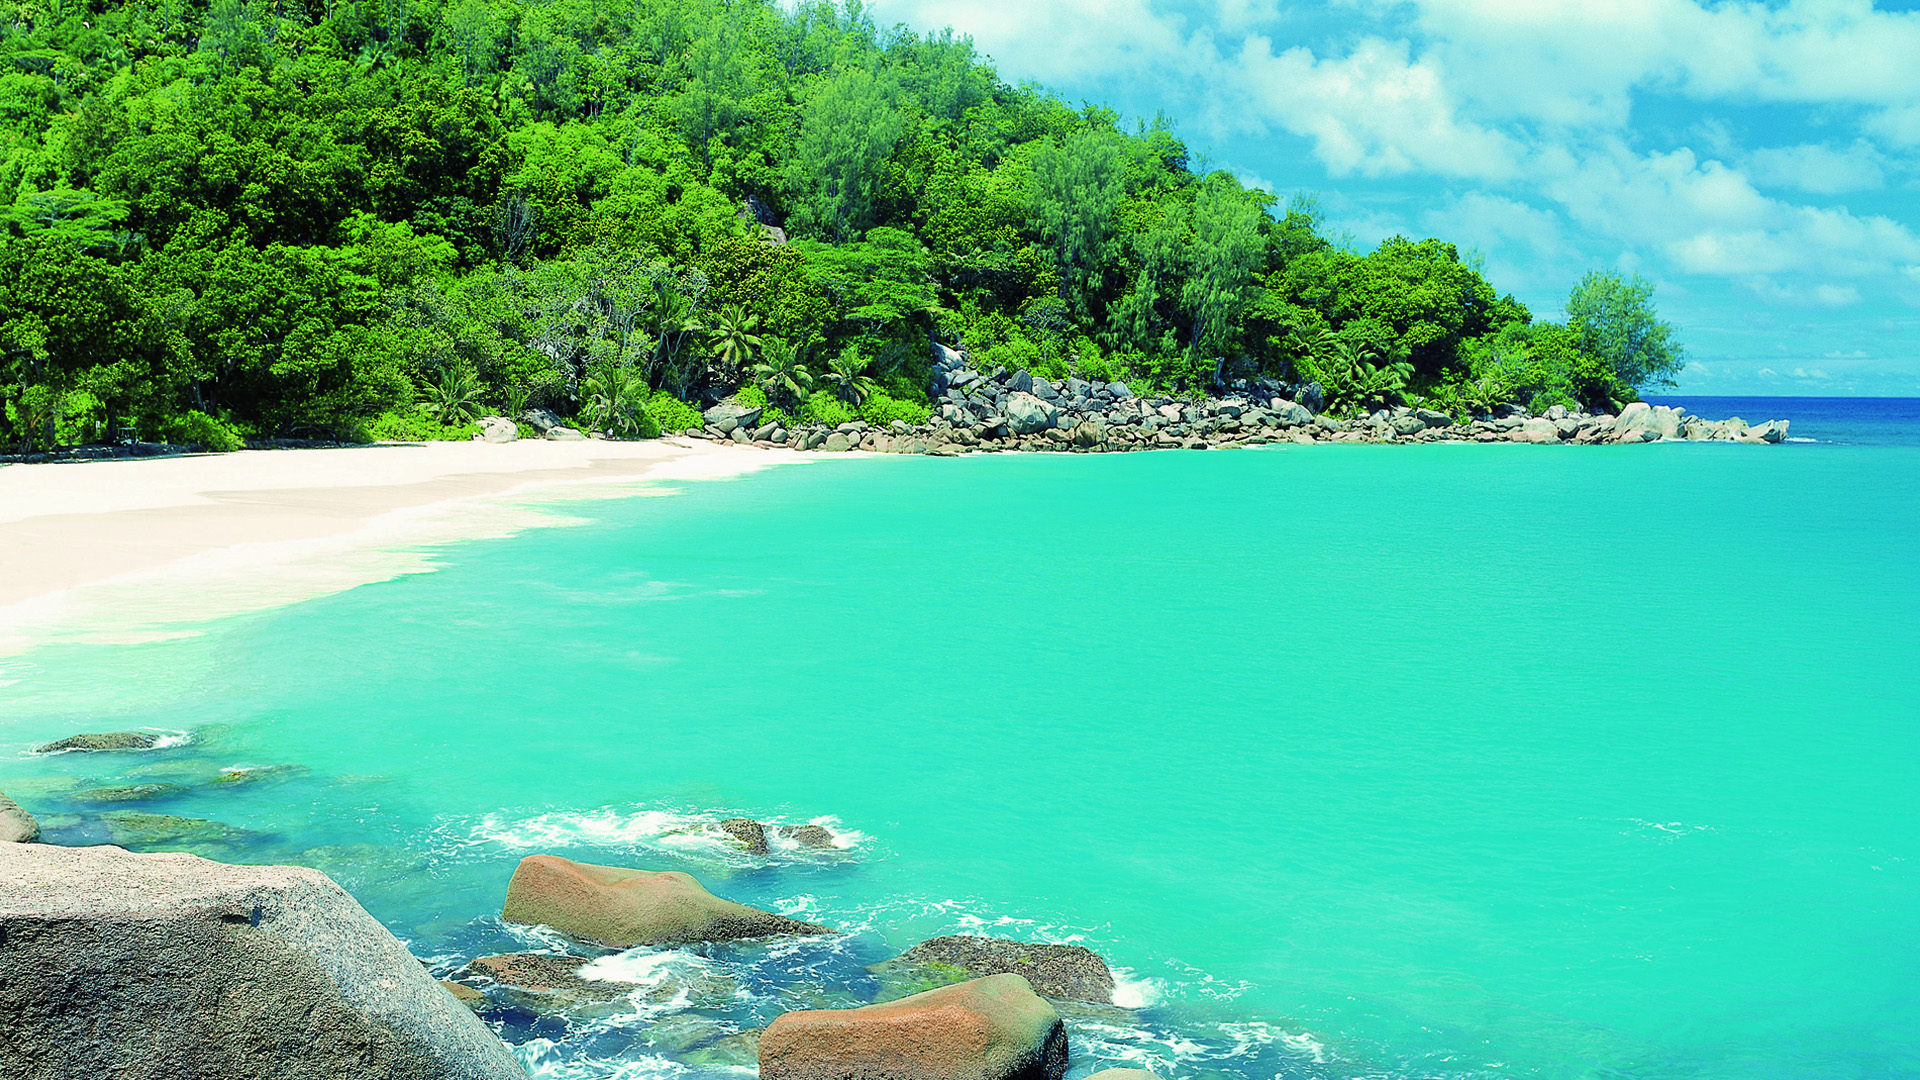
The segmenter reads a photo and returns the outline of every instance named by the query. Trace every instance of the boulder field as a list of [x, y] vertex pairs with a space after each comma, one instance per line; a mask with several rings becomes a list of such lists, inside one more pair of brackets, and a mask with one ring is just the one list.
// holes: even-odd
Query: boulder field
[[705, 411], [703, 428], [686, 434], [715, 441], [830, 452], [852, 451], [948, 455], [987, 450], [1098, 452], [1320, 442], [1407, 443], [1411, 442], [1626, 443], [1672, 440], [1772, 443], [1785, 439], [1789, 425], [1783, 419], [1752, 426], [1741, 420], [1710, 421], [1685, 415], [1684, 410], [1635, 402], [1615, 416], [1578, 413], [1557, 405], [1537, 415], [1506, 405], [1484, 417], [1465, 421], [1425, 408], [1399, 407], [1348, 419], [1316, 414], [1325, 404], [1318, 384], [1288, 386], [1267, 381], [1243, 383], [1225, 397], [1140, 399], [1124, 384], [1038, 378], [1025, 371], [975, 370], [961, 353], [936, 344], [930, 388], [936, 414], [924, 425], [895, 421], [882, 428], [858, 420], [838, 425], [800, 424], [790, 430], [764, 417], [764, 410], [723, 403]]
[[599, 866], [547, 855], [523, 858], [510, 880], [502, 917], [509, 922], [546, 925], [573, 936], [615, 948], [790, 935], [831, 934], [835, 931], [715, 897], [688, 874]]
[[184, 854], [133, 854], [115, 847], [68, 848], [33, 844], [0, 844], [0, 1047], [0, 1080], [61, 1077], [136, 1077], [154, 1080], [376, 1080], [525, 1080], [526, 1074], [501, 1040], [426, 971], [398, 940], [323, 873], [298, 867], [227, 866]]
[[774, 1020], [759, 1039], [760, 1080], [1061, 1080], [1068, 1065], [1067, 1037], [1060, 1017], [1020, 975], [1001, 974], [932, 990], [896, 1001], [843, 1010], [810, 1010], [785, 1013]]

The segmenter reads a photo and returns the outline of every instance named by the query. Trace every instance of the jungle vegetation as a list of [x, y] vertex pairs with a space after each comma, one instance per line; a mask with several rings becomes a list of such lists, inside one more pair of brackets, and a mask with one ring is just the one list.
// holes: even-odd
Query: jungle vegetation
[[695, 423], [700, 405], [739, 391], [795, 417], [923, 420], [929, 338], [964, 346], [980, 365], [1127, 382], [1143, 392], [1207, 393], [1249, 378], [1320, 382], [1335, 410], [1412, 401], [1462, 414], [1509, 402], [1609, 407], [1676, 372], [1682, 355], [1640, 280], [1593, 273], [1572, 291], [1565, 324], [1536, 320], [1447, 241], [1395, 237], [1366, 252], [1330, 237], [1311, 197], [1283, 203], [1220, 172], [1202, 172], [1165, 118], [1141, 124], [1001, 79], [962, 35], [880, 27], [857, 5], [754, 0], [0, 0], [0, 442], [17, 448], [143, 438], [227, 448], [262, 437], [421, 438], [464, 436], [477, 416], [541, 407], [613, 435], [646, 435]]

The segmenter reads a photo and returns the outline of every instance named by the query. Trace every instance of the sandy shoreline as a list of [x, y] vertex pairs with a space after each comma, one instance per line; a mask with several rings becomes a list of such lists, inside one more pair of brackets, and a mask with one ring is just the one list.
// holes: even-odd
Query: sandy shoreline
[[[0, 466], [0, 653], [15, 652], [82, 622], [103, 641], [136, 636], [140, 625], [182, 615], [179, 600], [194, 599], [189, 618], [207, 618], [284, 603], [423, 568], [429, 560], [405, 548], [442, 541], [503, 535], [531, 526], [565, 521], [526, 507], [528, 493], [576, 486], [583, 495], [602, 485], [733, 475], [801, 458], [793, 452], [756, 450], [689, 440], [626, 442], [525, 440], [502, 444], [470, 442], [301, 450], [245, 451], [222, 455]], [[155, 593], [173, 591], [172, 603]]]

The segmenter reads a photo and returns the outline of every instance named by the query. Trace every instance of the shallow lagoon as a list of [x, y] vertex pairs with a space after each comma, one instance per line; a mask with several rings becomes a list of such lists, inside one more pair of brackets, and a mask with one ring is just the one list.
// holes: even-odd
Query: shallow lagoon
[[[1920, 1076], [1920, 796], [1912, 782], [1920, 755], [1920, 449], [1799, 444], [1780, 447], [1314, 447], [1101, 456], [838, 460], [674, 488], [672, 496], [569, 504], [586, 524], [441, 549], [440, 568], [144, 645], [63, 645], [0, 661], [0, 782], [66, 842], [137, 838], [226, 858], [318, 864], [442, 971], [476, 954], [555, 943], [493, 920], [514, 861], [530, 852], [693, 872], [723, 895], [856, 931], [846, 939], [626, 958], [663, 989], [611, 1014], [502, 1021], [541, 1075], [587, 1077], [726, 1073], [726, 1036], [789, 1009], [872, 994], [865, 967], [926, 936], [963, 929], [1087, 943], [1125, 971], [1129, 1010], [1074, 1015], [1075, 1075], [1126, 1060], [1176, 1076], [1787, 1077]], [[825, 818], [851, 834], [846, 851], [746, 857], [688, 829], [736, 812], [792, 823]], [[133, 726], [193, 732], [193, 744], [145, 755], [16, 757], [10, 751], [76, 731]], [[77, 791], [144, 782], [180, 788], [139, 803], [83, 803]], [[133, 812], [216, 820], [232, 830], [156, 836]], [[285, 764], [301, 769], [222, 778], [221, 768]]]

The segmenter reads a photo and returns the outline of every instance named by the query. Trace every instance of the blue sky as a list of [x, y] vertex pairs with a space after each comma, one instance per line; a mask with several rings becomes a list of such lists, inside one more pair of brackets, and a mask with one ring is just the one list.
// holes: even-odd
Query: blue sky
[[1332, 225], [1364, 249], [1393, 234], [1444, 237], [1484, 256], [1488, 277], [1545, 317], [1556, 317], [1570, 286], [1590, 267], [1639, 272], [1657, 285], [1656, 303], [1688, 345], [1685, 393], [1920, 395], [1920, 1], [1799, 0], [1783, 3], [1701, 3], [1694, 0], [1437, 0], [1283, 3], [1276, 0], [878, 0], [869, 6], [877, 21], [967, 33], [1009, 81], [1036, 80], [1071, 100], [1099, 101], [1138, 117], [1164, 111], [1201, 160], [1282, 194], [1317, 193]]

